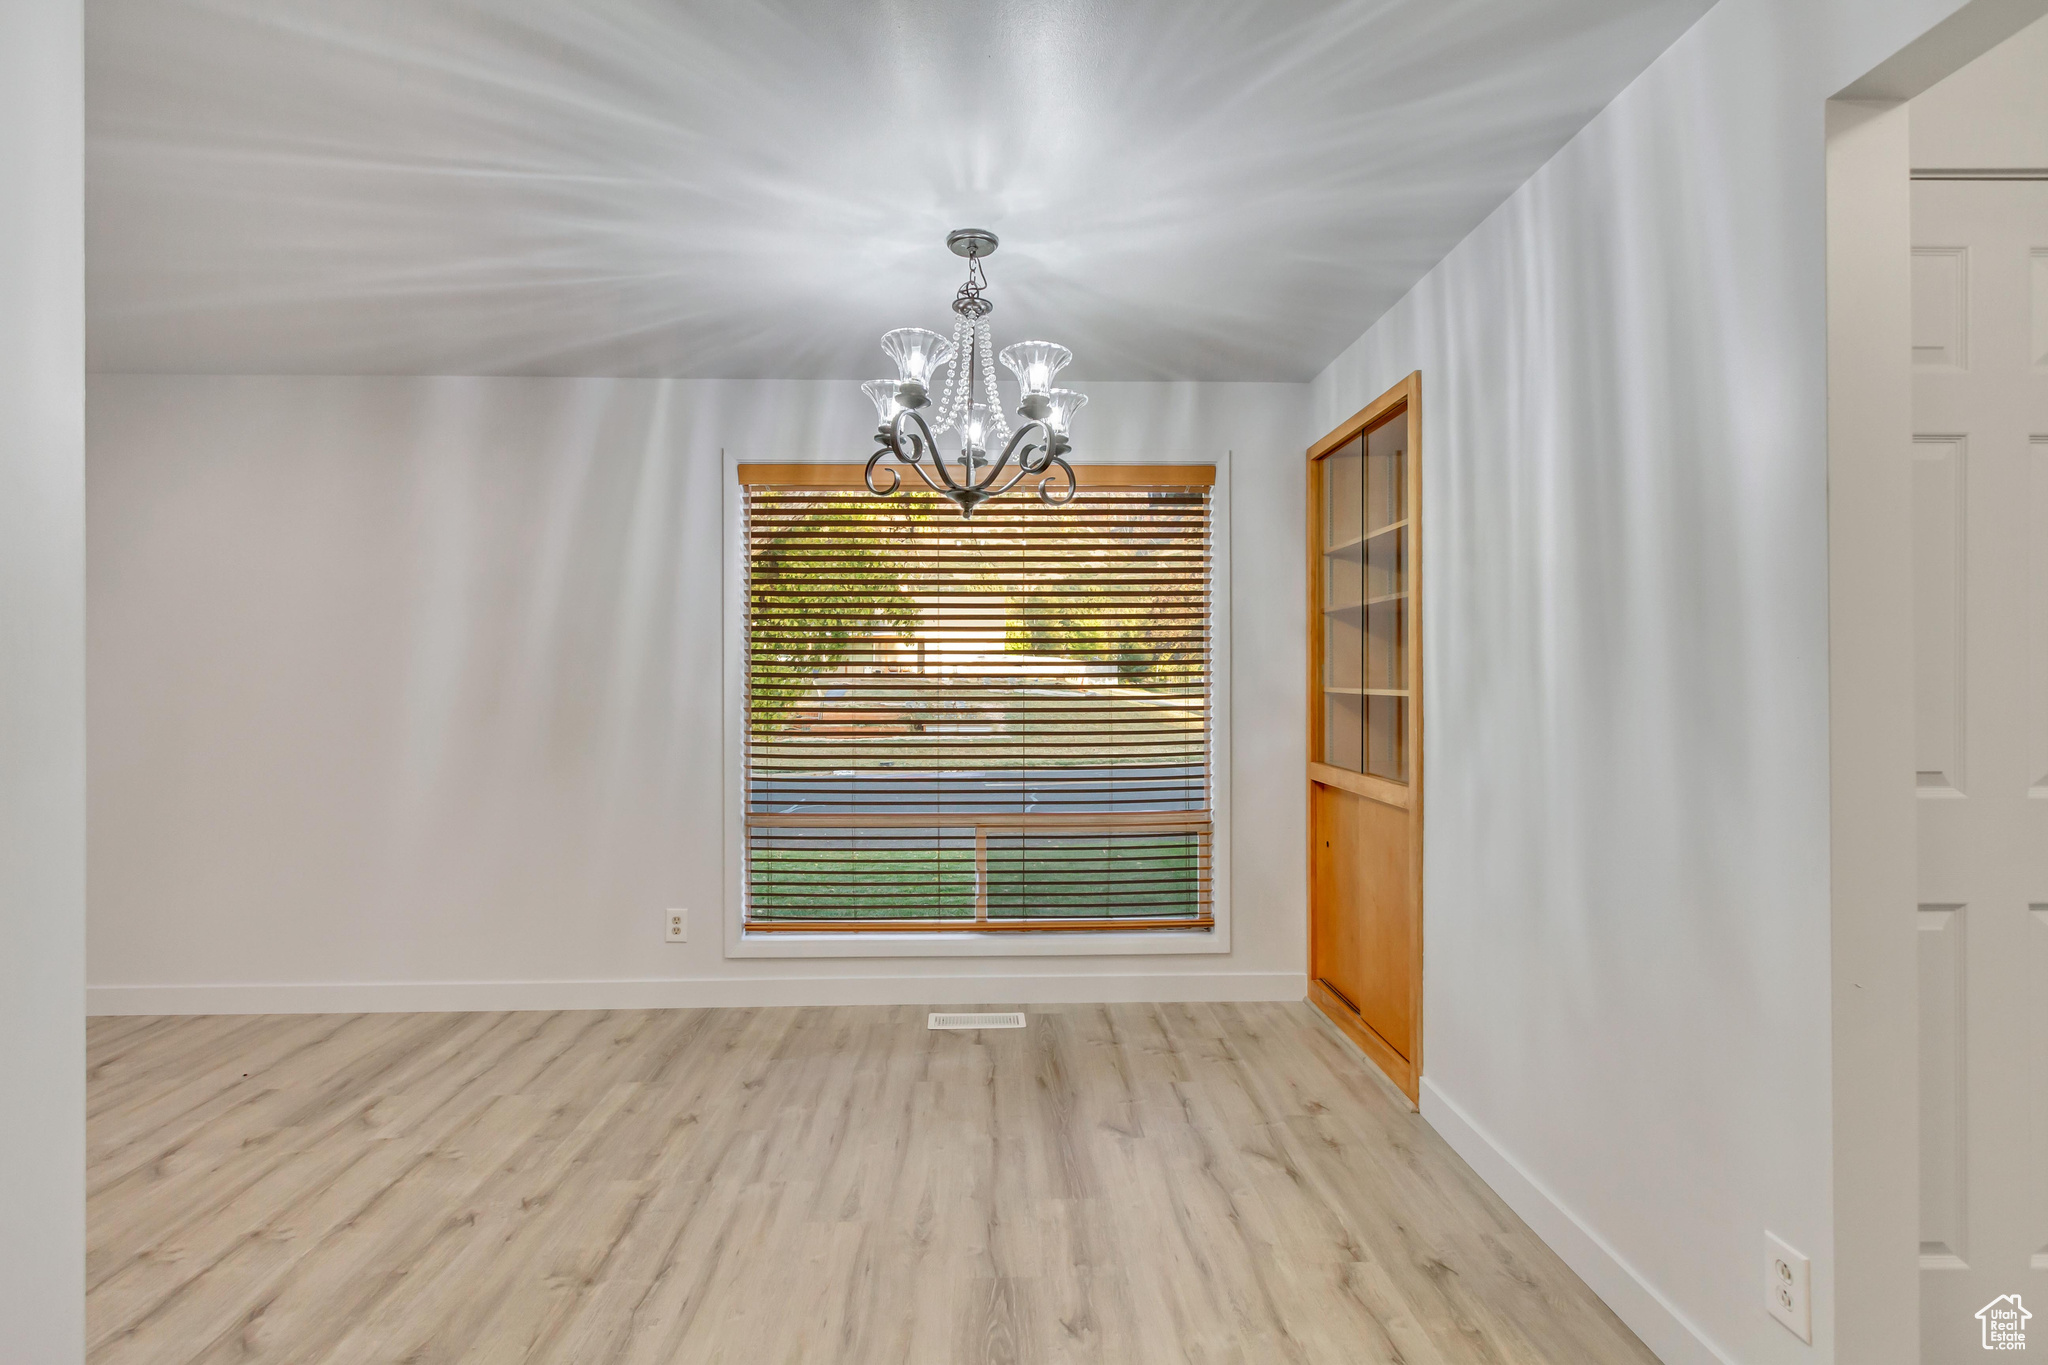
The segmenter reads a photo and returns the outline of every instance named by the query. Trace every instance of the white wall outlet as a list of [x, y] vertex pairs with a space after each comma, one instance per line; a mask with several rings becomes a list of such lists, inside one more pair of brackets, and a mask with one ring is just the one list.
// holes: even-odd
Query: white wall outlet
[[665, 941], [672, 943], [687, 942], [688, 916], [688, 909], [671, 908], [665, 912]]
[[1767, 1304], [1770, 1314], [1801, 1340], [1811, 1345], [1810, 1260], [1774, 1235], [1766, 1232], [1766, 1289]]

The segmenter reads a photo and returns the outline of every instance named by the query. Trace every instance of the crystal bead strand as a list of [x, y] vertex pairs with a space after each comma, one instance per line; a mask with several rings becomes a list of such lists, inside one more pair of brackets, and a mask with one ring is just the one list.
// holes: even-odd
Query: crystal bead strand
[[1007, 441], [1011, 433], [1004, 415], [996, 378], [992, 342], [992, 330], [989, 322], [981, 321], [978, 330], [978, 344], [980, 349], [982, 374], [985, 382], [988, 409], [994, 424], [994, 445]]
[[972, 367], [973, 323], [962, 316], [957, 324], [960, 341], [955, 353], [950, 375], [954, 382], [952, 395], [953, 403], [948, 422], [955, 426], [962, 425], [966, 414], [966, 404], [971, 387], [969, 377]]
[[953, 381], [950, 397], [952, 401], [947, 414], [949, 426], [958, 426], [962, 423], [971, 386], [969, 378], [972, 370], [974, 338], [972, 324], [963, 324], [962, 345], [956, 353], [950, 374]]
[[959, 393], [966, 387], [962, 377], [962, 367], [959, 361], [964, 346], [971, 344], [967, 320], [963, 317], [956, 317], [952, 340], [952, 358], [948, 363], [948, 379], [934, 412], [934, 419], [931, 424], [935, 434], [947, 431], [954, 425]]
[[954, 427], [963, 428], [972, 389], [969, 380], [971, 369], [970, 361], [974, 342], [974, 325], [971, 319], [961, 318], [957, 320], [959, 341], [954, 354], [956, 361], [949, 373], [955, 381], [953, 394], [954, 404], [950, 419]]
[[[930, 414], [930, 423], [935, 433], [944, 431], [947, 425], [946, 416], [951, 404], [951, 393], [954, 386], [956, 371], [952, 368], [949, 359], [947, 380], [936, 396], [937, 401]], [[957, 348], [958, 329], [956, 324], [955, 333], [955, 344]]]

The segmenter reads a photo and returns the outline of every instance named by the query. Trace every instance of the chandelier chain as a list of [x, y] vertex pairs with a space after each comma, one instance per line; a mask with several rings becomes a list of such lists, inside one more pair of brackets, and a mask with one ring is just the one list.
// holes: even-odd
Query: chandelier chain
[[978, 321], [987, 317], [993, 310], [994, 304], [981, 296], [989, 286], [979, 257], [969, 257], [966, 280], [959, 291], [952, 306], [954, 311], [962, 317]]

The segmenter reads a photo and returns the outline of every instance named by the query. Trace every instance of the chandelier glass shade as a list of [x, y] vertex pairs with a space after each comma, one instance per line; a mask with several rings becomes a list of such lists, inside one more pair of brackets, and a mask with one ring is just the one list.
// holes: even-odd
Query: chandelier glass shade
[[956, 345], [928, 330], [921, 328], [900, 328], [885, 334], [881, 342], [882, 348], [898, 365], [901, 384], [928, 387], [935, 372], [948, 364], [955, 353]]
[[[898, 375], [862, 385], [878, 412], [877, 446], [865, 469], [866, 486], [877, 496], [891, 496], [903, 485], [898, 466], [909, 466], [929, 488], [951, 499], [969, 519], [977, 506], [1035, 477], [1040, 500], [1055, 507], [1071, 501], [1077, 488], [1074, 472], [1064, 457], [1071, 449], [1068, 433], [1073, 416], [1087, 400], [1079, 392], [1053, 387], [1059, 371], [1073, 359], [1068, 348], [1046, 341], [1019, 341], [995, 355], [988, 317], [995, 305], [983, 296], [988, 285], [979, 262], [998, 245], [993, 232], [961, 228], [948, 236], [948, 247], [968, 260], [968, 277], [952, 304], [957, 318], [950, 339], [923, 328], [899, 328], [884, 335], [880, 345], [896, 364]], [[999, 357], [1020, 388], [1015, 431], [1005, 416], [994, 364]], [[939, 448], [938, 435], [955, 432], [957, 451], [950, 458]], [[948, 374], [934, 404], [932, 393], [943, 368]]]
[[998, 357], [1017, 379], [1022, 394], [1026, 397], [1049, 394], [1058, 371], [1071, 361], [1073, 355], [1064, 346], [1042, 341], [1025, 341], [1005, 347]]
[[1063, 437], [1067, 434], [1072, 417], [1088, 400], [1086, 395], [1069, 389], [1053, 388], [1047, 394], [1047, 409], [1044, 420], [1055, 436]]

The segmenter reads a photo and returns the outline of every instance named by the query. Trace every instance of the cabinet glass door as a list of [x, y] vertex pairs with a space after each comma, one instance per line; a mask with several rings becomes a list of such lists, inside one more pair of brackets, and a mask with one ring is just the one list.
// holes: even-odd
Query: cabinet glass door
[[1329, 766], [1400, 782], [1407, 782], [1408, 634], [1409, 614], [1406, 414], [1398, 415], [1321, 460], [1323, 522], [1321, 572], [1323, 752], [1317, 758]]
[[1364, 439], [1363, 482], [1362, 585], [1364, 652], [1364, 772], [1396, 782], [1407, 781], [1407, 719], [1409, 674], [1407, 648], [1409, 614], [1406, 422], [1404, 414], [1370, 431]]
[[1365, 445], [1363, 436], [1321, 459], [1323, 517], [1321, 571], [1323, 751], [1318, 757], [1321, 762], [1353, 773], [1366, 770], [1367, 695], [1366, 690], [1366, 559], [1365, 555], [1366, 475]]

